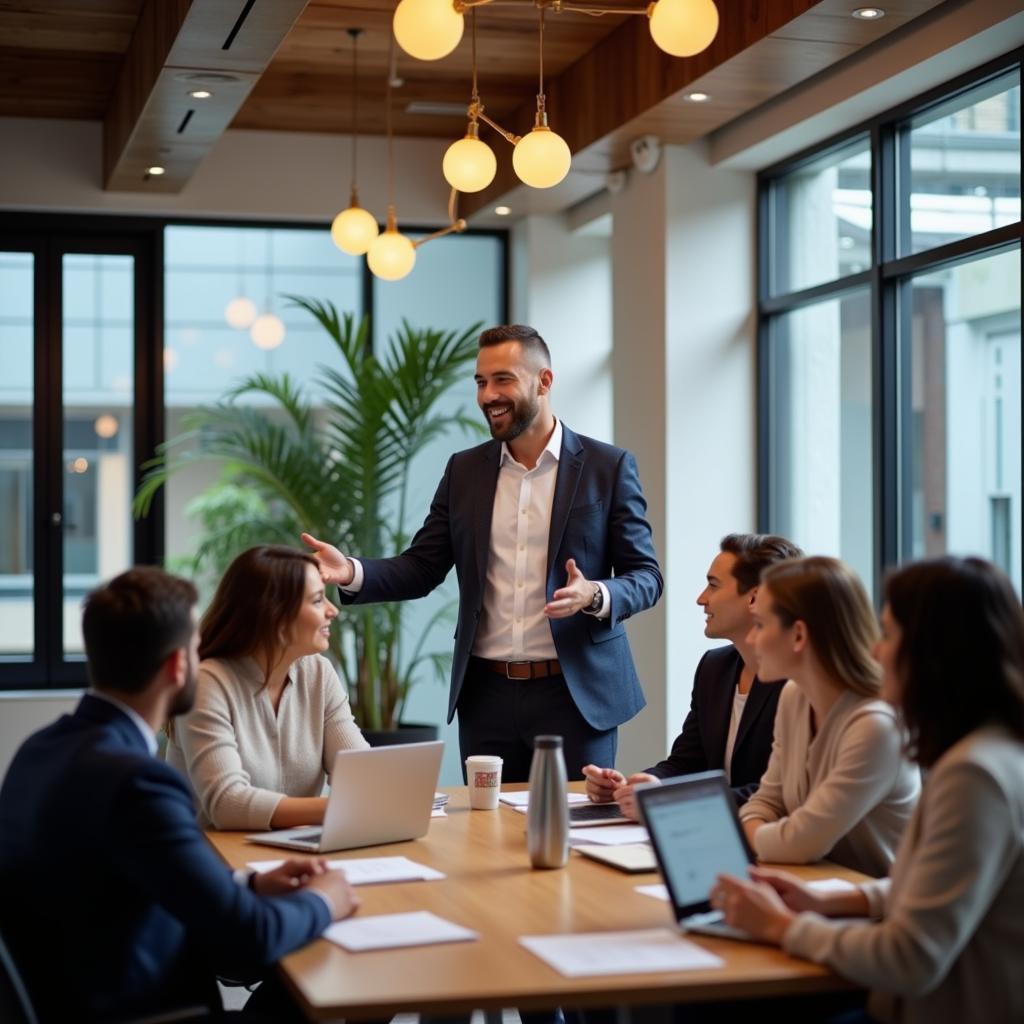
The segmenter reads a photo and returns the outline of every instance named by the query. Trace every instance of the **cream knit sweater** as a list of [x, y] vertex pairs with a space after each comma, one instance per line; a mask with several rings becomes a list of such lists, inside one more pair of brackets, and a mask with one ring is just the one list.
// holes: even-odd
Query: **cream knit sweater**
[[883, 701], [847, 691], [837, 700], [812, 738], [809, 700], [792, 680], [784, 688], [779, 700], [771, 758], [756, 793], [740, 811], [741, 820], [760, 819], [769, 822], [757, 831], [752, 845], [761, 861], [781, 863], [806, 863], [826, 858], [875, 877], [887, 875], [897, 847], [913, 811], [920, 789], [920, 771], [903, 756], [904, 736], [893, 709]]
[[223, 829], [268, 829], [276, 806], [282, 797], [320, 797], [338, 750], [369, 746], [354, 721], [346, 693], [329, 660], [316, 654], [298, 659], [291, 667], [276, 715], [264, 687], [264, 676], [253, 659], [205, 659], [200, 666], [196, 702], [191, 712], [175, 721], [174, 737], [168, 742], [167, 761], [187, 776], [199, 804], [201, 826]]

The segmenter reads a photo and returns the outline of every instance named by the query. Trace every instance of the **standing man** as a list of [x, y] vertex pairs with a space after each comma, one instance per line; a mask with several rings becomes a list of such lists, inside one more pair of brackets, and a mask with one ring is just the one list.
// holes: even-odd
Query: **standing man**
[[[318, 937], [331, 922], [351, 914], [359, 902], [341, 872], [327, 870], [322, 859], [289, 860], [267, 874], [229, 871], [199, 829], [190, 789], [185, 778], [158, 758], [156, 733], [169, 717], [190, 710], [195, 694], [198, 636], [193, 609], [197, 596], [193, 585], [152, 566], [127, 571], [88, 595], [82, 619], [90, 686], [75, 711], [28, 738], [14, 757], [0, 790], [0, 929], [23, 976], [40, 1021], [181, 1020], [189, 1009], [221, 1017], [216, 975], [254, 982], [278, 959]], [[247, 1004], [245, 1015], [281, 1024], [305, 1018], [273, 980], [267, 980]]]
[[779, 697], [786, 680], [764, 681], [757, 678], [750, 634], [753, 623], [751, 611], [762, 570], [785, 559], [802, 557], [803, 551], [784, 537], [762, 534], [729, 534], [720, 541], [720, 550], [708, 569], [705, 587], [695, 600], [705, 613], [705, 637], [730, 641], [729, 645], [708, 650], [697, 665], [692, 691], [690, 710], [666, 760], [627, 778], [613, 768], [584, 767], [589, 798], [597, 803], [617, 800], [627, 816], [637, 818], [634, 785], [714, 769], [725, 769], [737, 803], [741, 805], [755, 792], [766, 768], [772, 748], [774, 720]]
[[533, 328], [511, 324], [482, 332], [476, 371], [477, 398], [494, 440], [451, 456], [426, 519], [407, 550], [394, 558], [371, 560], [349, 558], [327, 543], [302, 535], [317, 556], [325, 582], [340, 584], [342, 604], [393, 601], [421, 597], [442, 583], [454, 564], [459, 581], [460, 603], [452, 670], [448, 722], [458, 710], [461, 755], [494, 754], [503, 757], [505, 781], [526, 781], [536, 734], [562, 734], [569, 778], [580, 778], [585, 763], [614, 764], [618, 725], [633, 717], [645, 704], [623, 624], [632, 615], [654, 605], [663, 588], [634, 457], [624, 450], [576, 434], [553, 416], [550, 400], [553, 378], [549, 348]]

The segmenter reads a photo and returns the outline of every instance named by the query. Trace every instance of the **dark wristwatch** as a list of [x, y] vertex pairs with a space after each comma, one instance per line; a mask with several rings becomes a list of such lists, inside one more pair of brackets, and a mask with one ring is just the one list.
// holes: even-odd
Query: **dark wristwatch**
[[595, 584], [594, 587], [594, 596], [586, 611], [591, 614], [599, 614], [603, 608], [604, 600], [604, 595], [601, 587]]

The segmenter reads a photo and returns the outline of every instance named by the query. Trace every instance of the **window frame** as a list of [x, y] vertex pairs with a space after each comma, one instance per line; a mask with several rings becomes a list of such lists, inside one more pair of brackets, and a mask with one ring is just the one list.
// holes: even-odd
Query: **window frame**
[[[868, 285], [871, 305], [872, 451], [874, 494], [873, 568], [876, 599], [880, 596], [886, 568], [901, 563], [912, 525], [908, 507], [912, 492], [902, 477], [908, 471], [910, 432], [901, 428], [900, 417], [908, 407], [910, 345], [902, 344], [899, 297], [902, 286], [917, 275], [1017, 249], [1024, 253], [1024, 216], [1018, 222], [900, 257], [898, 239], [908, 237], [909, 224], [898, 223], [909, 205], [901, 201], [901, 180], [909, 188], [908, 168], [898, 166], [910, 147], [900, 145], [901, 134], [909, 131], [912, 120], [1016, 69], [1024, 90], [1024, 48], [1017, 48], [982, 66], [805, 149], [760, 171], [757, 180], [757, 284], [758, 310], [756, 339], [757, 507], [758, 529], [771, 530], [771, 511], [774, 505], [771, 453], [772, 422], [771, 331], [774, 319], [789, 312]], [[870, 139], [872, 196], [871, 263], [867, 270], [813, 286], [772, 295], [773, 254], [772, 189], [784, 177], [866, 136]], [[1021, 166], [1024, 185], [1024, 131], [1021, 135]], [[1024, 569], [1024, 529], [1019, 545]], [[1021, 335], [1024, 339], [1024, 307], [1022, 303]], [[1021, 290], [1024, 296], [1024, 262], [1023, 258]]]
[[[0, 251], [33, 253], [33, 326], [32, 475], [34, 644], [32, 656], [0, 655], [0, 691], [42, 691], [87, 686], [85, 657], [64, 658], [62, 635], [63, 557], [61, 521], [52, 517], [63, 515], [62, 452], [63, 448], [62, 339], [62, 258], [65, 253], [128, 254], [134, 256], [134, 490], [140, 485], [142, 465], [165, 439], [164, 350], [165, 294], [164, 228], [179, 226], [329, 231], [329, 224], [286, 219], [206, 218], [191, 216], [122, 216], [106, 214], [0, 211]], [[163, 491], [157, 493], [148, 517], [133, 522], [133, 563], [158, 565], [163, 561], [166, 529]], [[497, 292], [503, 320], [508, 320], [511, 293], [508, 228], [475, 228], [464, 231], [466, 235], [493, 237], [499, 241]], [[374, 322], [374, 280], [364, 260], [361, 264], [361, 298], [364, 313]], [[432, 225], [405, 225], [406, 232], [428, 234], [438, 229]], [[379, 343], [373, 334], [368, 344]]]

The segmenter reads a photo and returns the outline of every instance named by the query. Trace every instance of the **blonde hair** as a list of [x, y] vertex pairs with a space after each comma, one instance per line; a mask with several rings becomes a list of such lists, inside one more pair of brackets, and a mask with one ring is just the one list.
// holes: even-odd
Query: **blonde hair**
[[871, 653], [878, 636], [878, 628], [873, 608], [863, 585], [854, 572], [841, 561], [830, 557], [814, 556], [782, 561], [764, 569], [760, 582], [769, 589], [774, 613], [786, 627], [800, 620], [806, 625], [812, 650], [827, 673], [847, 688], [863, 696], [877, 696], [881, 685], [881, 670]]

